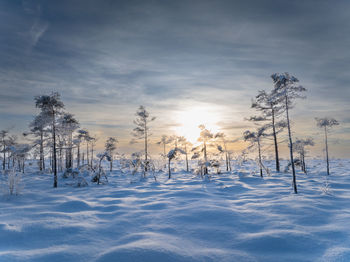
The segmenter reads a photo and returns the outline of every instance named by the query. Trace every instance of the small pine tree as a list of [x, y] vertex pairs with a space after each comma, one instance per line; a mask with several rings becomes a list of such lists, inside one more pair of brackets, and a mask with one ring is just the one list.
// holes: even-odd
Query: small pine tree
[[329, 167], [329, 163], [328, 146], [328, 132], [330, 128], [334, 126], [339, 125], [339, 123], [336, 119], [332, 118], [316, 118], [317, 124], [317, 126], [324, 129], [325, 139], [325, 145], [326, 157], [327, 171], [327, 175], [330, 175]]

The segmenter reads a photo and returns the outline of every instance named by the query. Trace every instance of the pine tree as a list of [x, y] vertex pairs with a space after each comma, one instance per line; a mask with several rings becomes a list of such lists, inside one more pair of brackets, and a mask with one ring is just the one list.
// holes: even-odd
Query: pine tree
[[36, 96], [35, 99], [35, 104], [37, 108], [41, 109], [41, 112], [49, 117], [51, 121], [52, 144], [53, 156], [53, 163], [54, 179], [54, 183], [53, 185], [56, 189], [57, 185], [57, 163], [56, 140], [56, 120], [59, 114], [64, 107], [64, 105], [60, 98], [60, 94], [55, 92], [50, 95], [46, 95]]
[[334, 126], [339, 125], [339, 123], [336, 119], [332, 118], [316, 118], [317, 124], [317, 126], [324, 129], [325, 139], [325, 145], [326, 157], [327, 171], [327, 175], [330, 175], [329, 167], [329, 163], [328, 146], [328, 132], [330, 128]]
[[283, 99], [285, 108], [287, 125], [289, 142], [290, 160], [292, 168], [293, 183], [293, 187], [294, 193], [297, 193], [297, 189], [295, 167], [294, 163], [293, 150], [293, 145], [291, 128], [290, 121], [289, 111], [293, 106], [293, 100], [297, 98], [305, 98], [301, 94], [307, 90], [305, 88], [298, 84], [300, 82], [297, 78], [286, 73], [280, 74], [276, 73], [271, 76], [274, 84], [274, 88], [272, 92], [272, 97], [278, 101]]
[[136, 114], [136, 118], [133, 123], [137, 126], [133, 129], [132, 135], [137, 139], [143, 139], [144, 141], [144, 147], [145, 161], [144, 165], [145, 169], [144, 171], [148, 171], [149, 162], [148, 157], [148, 140], [150, 135], [149, 130], [150, 129], [149, 124], [156, 119], [155, 117], [151, 117], [149, 113], [145, 108], [145, 107], [141, 105], [137, 111]]

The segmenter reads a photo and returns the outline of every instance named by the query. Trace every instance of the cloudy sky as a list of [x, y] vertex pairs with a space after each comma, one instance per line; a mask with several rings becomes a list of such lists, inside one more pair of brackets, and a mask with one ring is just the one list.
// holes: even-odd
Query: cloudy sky
[[333, 130], [331, 137], [332, 157], [350, 157], [350, 51], [350, 2], [346, 0], [333, 1], [311, 0], [306, 1], [258, 0], [226, 1], [130, 1], [93, 1], [89, 0], [29, 1], [2, 0], [0, 4], [0, 74], [1, 82], [0, 105], [0, 128], [12, 128], [13, 132], [24, 131], [37, 111], [34, 107], [33, 96], [59, 91], [68, 111], [76, 115], [82, 126], [98, 136], [101, 144], [106, 136], [119, 137], [121, 149], [126, 151], [135, 150], [128, 145], [133, 124], [134, 112], [141, 103], [157, 118], [153, 125], [153, 140], [157, 140], [161, 134], [192, 132], [199, 122], [203, 122], [213, 129], [221, 130], [234, 139], [242, 135], [242, 131], [252, 126], [243, 119], [255, 113], [250, 107], [250, 100], [262, 89], [270, 90], [272, 86], [270, 75], [275, 72], [289, 72], [299, 78], [301, 84], [308, 89], [307, 99], [298, 101], [292, 112], [294, 137], [314, 137], [318, 144], [311, 154], [322, 156], [321, 131], [316, 128], [314, 117], [333, 116], [342, 124]]

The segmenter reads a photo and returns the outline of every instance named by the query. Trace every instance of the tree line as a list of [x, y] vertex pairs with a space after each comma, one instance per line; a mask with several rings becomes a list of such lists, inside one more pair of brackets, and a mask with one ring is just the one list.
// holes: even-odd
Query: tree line
[[[78, 120], [70, 113], [66, 111], [59, 93], [55, 92], [49, 95], [41, 95], [34, 98], [35, 106], [39, 111], [29, 125], [29, 130], [22, 134], [27, 138], [28, 144], [19, 143], [17, 137], [10, 134], [9, 130], [0, 130], [0, 141], [2, 160], [2, 170], [16, 168], [24, 173], [25, 161], [30, 153], [34, 159], [38, 159], [38, 167], [40, 171], [50, 170], [53, 174], [54, 181], [52, 186], [57, 187], [57, 173], [83, 166], [94, 168], [95, 147], [97, 138], [90, 135], [89, 131], [81, 128]], [[246, 119], [255, 124], [256, 130], [246, 130], [242, 137], [244, 141], [250, 142], [249, 146], [242, 153], [243, 157], [248, 151], [257, 152], [260, 177], [269, 170], [263, 164], [263, 150], [264, 142], [272, 140], [276, 172], [281, 172], [279, 152], [279, 136], [287, 128], [289, 155], [290, 160], [287, 168], [291, 167], [293, 191], [297, 193], [296, 173], [295, 166], [299, 165], [305, 174], [307, 170], [305, 159], [308, 146], [314, 146], [313, 138], [301, 139], [294, 139], [291, 125], [290, 112], [295, 105], [295, 99], [305, 98], [306, 89], [299, 84], [299, 80], [288, 73], [272, 74], [273, 89], [269, 91], [262, 90], [253, 98], [251, 107], [259, 113]], [[157, 144], [162, 146], [163, 152], [162, 157], [167, 160], [164, 167], [168, 166], [168, 175], [171, 179], [171, 161], [183, 155], [185, 159], [186, 171], [189, 172], [189, 159], [198, 160], [198, 167], [197, 172], [203, 176], [208, 175], [208, 169], [213, 168], [220, 172], [220, 162], [218, 156], [224, 159], [226, 171], [231, 171], [232, 152], [228, 150], [229, 144], [237, 140], [228, 139], [224, 132], [213, 133], [204, 126], [200, 124], [198, 141], [200, 145], [194, 146], [183, 136], [163, 135]], [[149, 152], [149, 141], [151, 124], [156, 118], [149, 113], [144, 106], [140, 106], [136, 111], [134, 123], [135, 127], [132, 131], [133, 138], [131, 143], [142, 141], [144, 149], [143, 154], [137, 153], [132, 154], [132, 165], [137, 169], [142, 170], [144, 176], [153, 168]], [[98, 159], [97, 163], [98, 175], [95, 180], [100, 183], [101, 171], [101, 163], [103, 159], [109, 160], [109, 170], [113, 171], [113, 160], [116, 152], [118, 140], [114, 137], [109, 137], [105, 142], [104, 153], [96, 155]], [[328, 176], [330, 173], [328, 147], [328, 133], [330, 128], [339, 124], [336, 119], [326, 118], [316, 118], [316, 125], [323, 129], [325, 138], [326, 166]], [[208, 157], [210, 151], [216, 157]], [[49, 167], [45, 167], [48, 159]]]

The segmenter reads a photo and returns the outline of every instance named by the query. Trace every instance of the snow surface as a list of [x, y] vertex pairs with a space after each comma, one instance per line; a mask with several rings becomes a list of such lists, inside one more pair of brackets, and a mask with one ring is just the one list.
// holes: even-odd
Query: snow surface
[[78, 188], [68, 185], [70, 180], [59, 177], [59, 185], [57, 189], [52, 188], [53, 179], [51, 174], [28, 173], [23, 176], [24, 188], [19, 196], [0, 196], [0, 261], [146, 261], [335, 261], [350, 261], [350, 160], [337, 160], [331, 162], [331, 176], [325, 176], [325, 163], [317, 160], [311, 160], [307, 163], [311, 172], [307, 175], [298, 172], [297, 177], [299, 189], [299, 195], [292, 194], [290, 174], [284, 173], [278, 174], [274, 173], [261, 179], [255, 172], [256, 168], [255, 164], [248, 162], [243, 167], [234, 165], [234, 173], [213, 174], [210, 180], [178, 170], [172, 174], [172, 179], [168, 180], [165, 172], [157, 173], [157, 183], [152, 176], [145, 179], [116, 171], [109, 175], [109, 184], [98, 186], [92, 183], [88, 187]]

